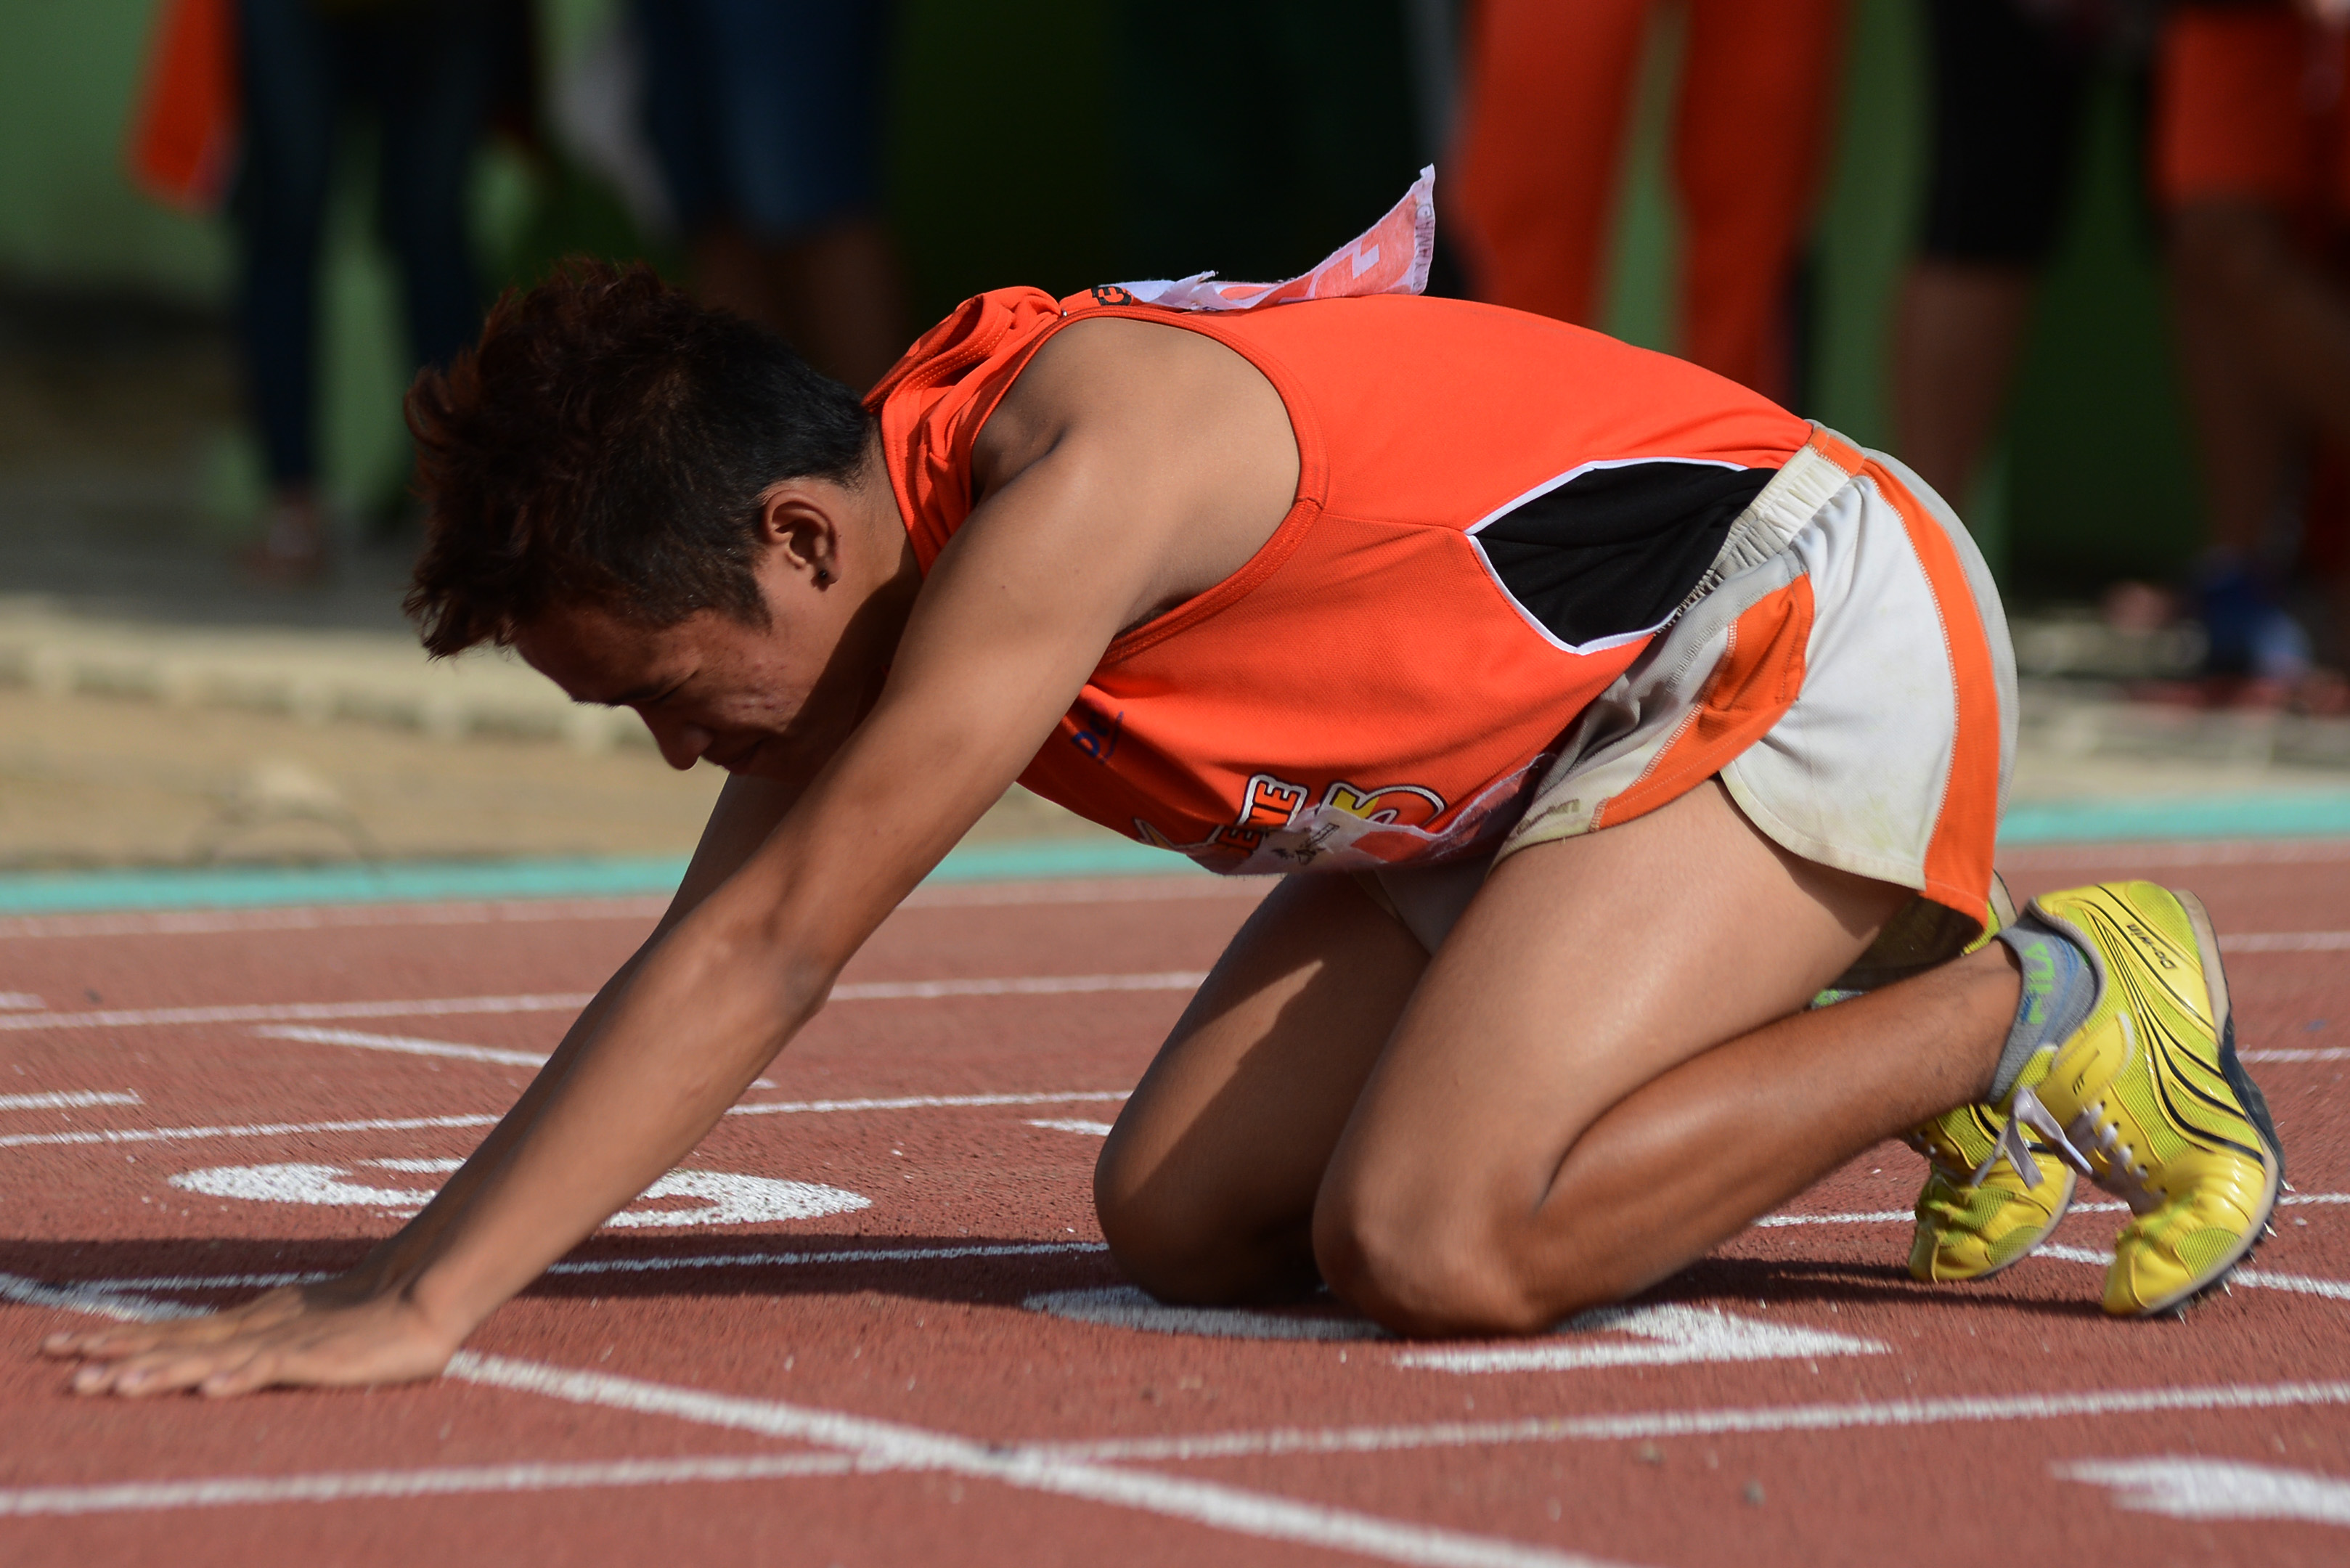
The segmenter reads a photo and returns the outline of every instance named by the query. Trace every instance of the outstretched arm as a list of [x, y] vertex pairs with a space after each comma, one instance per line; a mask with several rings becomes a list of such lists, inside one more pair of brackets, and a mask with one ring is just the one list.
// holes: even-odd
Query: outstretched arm
[[1229, 368], [1201, 361], [1193, 337], [1154, 373], [1128, 352], [1107, 379], [1093, 357], [1116, 351], [1106, 333], [1086, 346], [1049, 346], [996, 416], [1004, 432], [986, 469], [990, 495], [933, 567], [872, 712], [764, 836], [752, 805], [717, 840], [758, 840], [729, 875], [712, 839], [695, 864], [717, 880], [699, 898], [692, 875], [671, 919], [605, 988], [506, 1121], [419, 1220], [345, 1280], [210, 1319], [68, 1338], [56, 1351], [91, 1359], [75, 1382], [83, 1391], [238, 1393], [274, 1384], [379, 1383], [433, 1375], [480, 1321], [685, 1156], [816, 1011], [847, 958], [1035, 755], [1120, 628], [1218, 580], [1244, 561], [1285, 511], [1295, 472], [1285, 419], [1271, 479], [1245, 462], [1250, 428], [1262, 439], [1266, 388], [1248, 370], [1241, 397], [1198, 395]]

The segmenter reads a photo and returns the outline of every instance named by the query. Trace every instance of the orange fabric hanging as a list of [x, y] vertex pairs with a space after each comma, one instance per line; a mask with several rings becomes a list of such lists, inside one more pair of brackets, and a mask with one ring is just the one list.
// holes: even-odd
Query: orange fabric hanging
[[133, 182], [144, 192], [164, 204], [201, 213], [217, 210], [224, 199], [234, 163], [239, 124], [234, 0], [165, 0], [158, 13], [142, 88], [133, 105], [125, 154]]

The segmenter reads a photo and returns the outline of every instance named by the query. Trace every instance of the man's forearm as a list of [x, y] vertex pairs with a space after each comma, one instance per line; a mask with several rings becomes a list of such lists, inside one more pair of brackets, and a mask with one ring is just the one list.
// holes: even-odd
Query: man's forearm
[[391, 1287], [410, 1275], [432, 1251], [433, 1244], [473, 1198], [479, 1189], [536, 1124], [553, 1093], [571, 1069], [587, 1043], [602, 1025], [643, 961], [650, 944], [629, 958], [594, 995], [521, 1096], [426, 1206], [395, 1234], [376, 1246], [344, 1279], [373, 1293]]

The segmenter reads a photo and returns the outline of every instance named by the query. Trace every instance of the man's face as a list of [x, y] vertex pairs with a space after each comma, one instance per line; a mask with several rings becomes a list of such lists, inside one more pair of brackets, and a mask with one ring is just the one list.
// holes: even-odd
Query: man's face
[[738, 774], [805, 781], [837, 749], [877, 696], [905, 612], [890, 609], [896, 595], [834, 578], [821, 585], [783, 551], [770, 548], [757, 573], [770, 623], [763, 628], [710, 610], [667, 628], [650, 628], [592, 605], [551, 607], [516, 633], [520, 656], [580, 701], [633, 708], [643, 720], [667, 762], [682, 771], [702, 759]]

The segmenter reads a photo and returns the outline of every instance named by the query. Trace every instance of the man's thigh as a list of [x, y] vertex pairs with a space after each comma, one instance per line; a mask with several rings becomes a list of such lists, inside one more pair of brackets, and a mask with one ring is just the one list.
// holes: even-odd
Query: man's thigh
[[1593, 1122], [1635, 1090], [1711, 1048], [1797, 1011], [1862, 953], [1909, 891], [1799, 859], [1755, 831], [1713, 780], [1653, 813], [1620, 826], [1522, 850], [1501, 862], [1419, 981], [1333, 1156], [1316, 1220], [1326, 1268], [1455, 1279], [1503, 1259], [1525, 1260], [1559, 1247], [1570, 1219], [1544, 1208], [1568, 1149]]
[[1287, 877], [1253, 913], [1204, 982], [1117, 1121], [1096, 1170], [1097, 1207], [1113, 1253], [1128, 1275], [1167, 1299], [1217, 1301], [1245, 1299], [1311, 1283], [1310, 1220], [1326, 1167], [1369, 1072], [1429, 959], [1419, 943], [1345, 876]]

